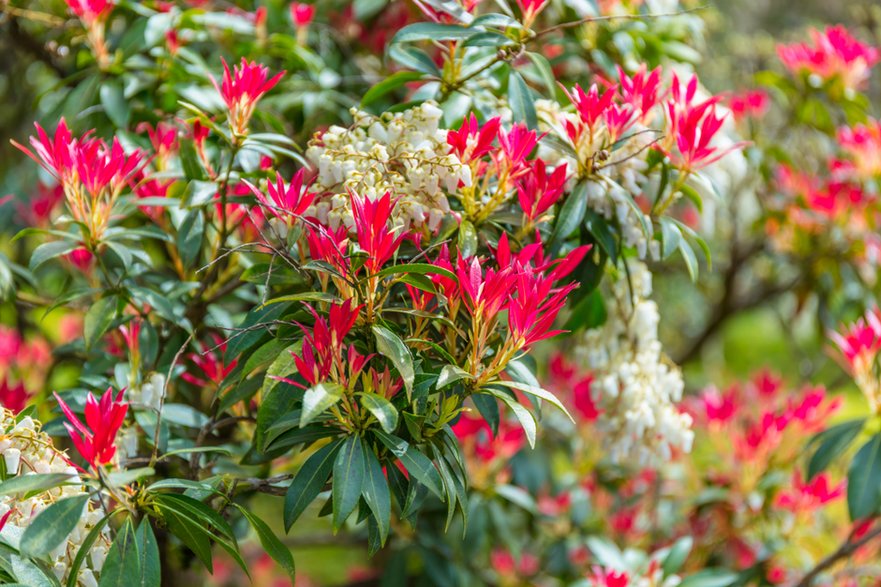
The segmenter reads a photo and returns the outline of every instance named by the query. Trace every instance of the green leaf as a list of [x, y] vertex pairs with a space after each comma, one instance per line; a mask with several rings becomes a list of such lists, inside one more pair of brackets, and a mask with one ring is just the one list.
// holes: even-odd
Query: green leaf
[[384, 397], [377, 394], [359, 393], [362, 406], [366, 409], [376, 418], [383, 430], [389, 433], [393, 433], [397, 426], [399, 417], [398, 412], [391, 402]]
[[465, 379], [469, 380], [473, 379], [472, 375], [455, 365], [445, 365], [441, 370], [435, 385], [436, 389], [442, 389], [448, 385], [460, 380]]
[[537, 71], [548, 92], [548, 96], [553, 97], [557, 90], [556, 80], [550, 63], [546, 57], [540, 53], [536, 52], [527, 52], [526, 56], [531, 60]]
[[866, 419], [857, 419], [835, 425], [821, 432], [811, 439], [809, 445], [818, 445], [816, 450], [809, 459], [807, 470], [807, 480], [809, 481], [822, 472], [839, 456], [850, 446], [863, 429]]
[[306, 508], [322, 491], [333, 469], [335, 458], [343, 442], [343, 439], [336, 439], [318, 450], [305, 461], [294, 477], [286, 493], [284, 508], [284, 523], [287, 532]]
[[248, 521], [256, 532], [261, 545], [266, 553], [277, 563], [278, 563], [291, 579], [292, 585], [296, 583], [296, 576], [294, 559], [290, 551], [279, 539], [268, 525], [261, 519], [243, 507], [237, 506], [239, 510]]
[[204, 503], [185, 494], [165, 493], [154, 496], [155, 501], [162, 504], [164, 508], [173, 510], [180, 515], [183, 515], [199, 522], [207, 532], [211, 528], [222, 536], [232, 539], [235, 535], [228, 521], [216, 511]]
[[0, 496], [29, 493], [32, 492], [40, 492], [60, 486], [70, 481], [73, 475], [60, 473], [49, 473], [45, 474], [22, 475], [10, 478], [0, 484]]
[[388, 49], [388, 54], [389, 58], [408, 68], [428, 74], [433, 76], [440, 77], [441, 73], [434, 61], [423, 51], [414, 47], [395, 45], [391, 45]]
[[59, 241], [53, 241], [44, 243], [38, 246], [33, 252], [29, 261], [29, 269], [32, 273], [41, 265], [49, 260], [69, 253], [81, 246], [79, 242], [68, 240], [63, 240]]
[[213, 573], [213, 569], [210, 536], [200, 524], [186, 516], [179, 513], [172, 509], [161, 509], [163, 518], [170, 533], [176, 537], [196, 555], [209, 572]]
[[664, 578], [674, 574], [681, 568], [691, 551], [693, 544], [693, 538], [690, 536], [684, 536], [675, 542], [670, 548], [668, 553], [662, 563], [662, 567]]
[[362, 22], [378, 14], [388, 4], [389, 0], [354, 0], [353, 7], [355, 22]]
[[[261, 307], [250, 310], [240, 326], [241, 331], [228, 344], [225, 356], [230, 357], [238, 357], [246, 350], [258, 342], [269, 329], [271, 324], [282, 315], [288, 307], [286, 304], [275, 304], [270, 307]], [[259, 325], [265, 325], [265, 328], [258, 328]]]
[[521, 122], [525, 122], [530, 129], [537, 129], [538, 125], [537, 112], [536, 114], [534, 99], [528, 86], [520, 73], [513, 69], [509, 75], [508, 94], [508, 100], [510, 105], [514, 120]]
[[58, 580], [49, 570], [44, 570], [43, 566], [37, 564], [23, 557], [14, 554], [9, 557], [11, 569], [16, 578], [20, 581], [27, 587], [56, 587], [60, 585]]
[[303, 396], [302, 409], [300, 417], [300, 427], [302, 428], [306, 426], [332, 406], [339, 402], [346, 390], [340, 385], [332, 382], [325, 382], [317, 384], [306, 391]]
[[847, 476], [847, 504], [851, 520], [855, 521], [877, 513], [881, 502], [881, 433], [877, 433], [859, 449], [850, 465]]
[[564, 330], [575, 331], [596, 328], [602, 325], [607, 320], [607, 312], [604, 299], [601, 292], [596, 288], [588, 295], [583, 298], [572, 310], [572, 312], [564, 326]]
[[738, 579], [738, 574], [724, 569], [704, 569], [683, 579], [682, 583], [679, 583], [679, 587], [726, 587], [734, 585]]
[[371, 449], [366, 443], [361, 443], [365, 473], [361, 494], [371, 511], [379, 529], [380, 537], [380, 543], [384, 545], [389, 533], [390, 525], [391, 498], [389, 486], [380, 463]]
[[124, 96], [122, 85], [116, 81], [106, 80], [101, 83], [99, 91], [100, 101], [108, 117], [114, 125], [120, 129], [126, 128], [131, 116], [131, 108], [130, 103]]
[[19, 549], [22, 554], [29, 557], [41, 557], [49, 553], [63, 543], [75, 527], [81, 518], [89, 496], [84, 494], [62, 499], [49, 506], [30, 522], [21, 537]]
[[550, 239], [551, 246], [557, 246], [575, 230], [580, 225], [584, 218], [587, 210], [587, 183], [584, 181], [577, 185], [573, 191], [569, 194], [556, 217], [554, 227]]
[[375, 276], [382, 277], [395, 274], [406, 273], [412, 273], [424, 275], [440, 275], [458, 281], [456, 274], [449, 270], [438, 266], [426, 263], [412, 263], [408, 264], [394, 265], [385, 268], [376, 273]]
[[596, 536], [590, 536], [587, 540], [587, 546], [600, 565], [613, 568], [626, 568], [626, 563], [621, 551], [616, 544], [607, 538]]
[[151, 467], [140, 467], [142, 468], [128, 469], [123, 469], [112, 472], [108, 475], [108, 482], [111, 487], [120, 487], [128, 485], [136, 480], [155, 475], [155, 470]]
[[467, 47], [500, 47], [508, 45], [513, 45], [512, 39], [500, 33], [489, 31], [480, 32], [468, 38], [463, 45]]
[[385, 431], [373, 429], [371, 432], [392, 452], [392, 454], [399, 458], [405, 454], [410, 446], [408, 442], [397, 436], [383, 432]]
[[685, 263], [692, 282], [696, 282], [699, 272], [699, 267], [697, 258], [691, 246], [683, 239], [679, 243], [679, 250]]
[[465, 39], [481, 31], [450, 24], [443, 24], [423, 22], [409, 25], [398, 31], [391, 41], [391, 45], [395, 44], [429, 40], [434, 41], [445, 41]]
[[77, 587], [78, 581], [79, 571], [91, 551], [93, 545], [101, 534], [103, 529], [113, 515], [123, 510], [115, 510], [102, 518], [98, 523], [94, 525], [81, 543], [71, 566], [68, 570], [68, 576], [67, 587]]
[[165, 520], [168, 529], [196, 554], [209, 571], [213, 571], [211, 551], [211, 543], [216, 542], [233, 558], [247, 575], [249, 569], [239, 554], [232, 528], [220, 514], [205, 504], [186, 495], [164, 493], [153, 496], [153, 501]]
[[194, 140], [178, 141], [179, 149], [179, 155], [182, 167], [187, 180], [195, 180], [200, 181], [205, 179], [205, 174], [196, 152]]
[[117, 532], [116, 536], [109, 550], [100, 574], [99, 587], [129, 587], [134, 584], [132, 580], [141, 576], [140, 562], [134, 527], [129, 517]]
[[145, 517], [140, 523], [136, 532], [136, 542], [138, 550], [139, 566], [140, 573], [136, 584], [140, 587], [160, 587], [161, 583], [161, 564], [158, 546], [154, 533], [148, 518]]
[[415, 373], [412, 356], [409, 349], [399, 337], [386, 328], [375, 324], [372, 328], [376, 341], [377, 351], [391, 361], [403, 379], [407, 394], [409, 400], [412, 395], [412, 390], [415, 377]]
[[178, 229], [177, 238], [177, 246], [181, 260], [185, 267], [192, 268], [199, 259], [204, 232], [204, 219], [201, 209], [192, 209], [187, 214]]
[[445, 499], [443, 489], [443, 484], [439, 472], [431, 460], [427, 457], [414, 446], [410, 445], [402, 456], [399, 457], [401, 462], [410, 475], [417, 480], [443, 501]]
[[85, 315], [83, 328], [86, 347], [90, 348], [101, 338], [111, 325], [115, 317], [118, 303], [118, 298], [112, 295], [96, 301]]
[[525, 384], [515, 381], [496, 381], [492, 385], [499, 385], [515, 389], [542, 399], [549, 402], [560, 410], [574, 423], [574, 419], [559, 399], [552, 393], [539, 387]]
[[333, 507], [333, 523], [334, 531], [338, 531], [357, 505], [361, 495], [365, 471], [364, 466], [364, 457], [360, 437], [356, 434], [347, 437], [334, 462], [332, 495]]
[[407, 83], [419, 80], [423, 78], [424, 74], [420, 72], [400, 71], [393, 74], [371, 87], [364, 95], [361, 100], [361, 107], [369, 106], [381, 98]]
[[459, 226], [458, 241], [458, 247], [463, 258], [468, 258], [472, 256], [477, 252], [478, 244], [478, 239], [477, 232], [473, 224], [467, 220], [463, 220]]
[[676, 224], [666, 217], [661, 217], [659, 220], [661, 228], [662, 254], [663, 259], [669, 258], [679, 247], [682, 238], [682, 234]]
[[524, 431], [531, 448], [534, 448], [536, 439], [537, 429], [536, 421], [533, 414], [508, 394], [498, 391], [490, 389], [486, 389], [482, 391], [494, 396], [502, 400], [511, 410], [520, 423]]
[[271, 305], [283, 302], [303, 302], [307, 301], [320, 302], [332, 302], [337, 300], [338, 298], [332, 294], [321, 292], [308, 291], [295, 294], [287, 295], [271, 299], [262, 304], [259, 308], [265, 308]]

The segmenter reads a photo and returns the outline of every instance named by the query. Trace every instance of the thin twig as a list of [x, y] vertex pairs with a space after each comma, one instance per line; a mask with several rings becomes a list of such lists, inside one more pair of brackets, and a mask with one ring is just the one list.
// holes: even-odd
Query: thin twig
[[575, 27], [594, 22], [621, 20], [637, 20], [678, 16], [707, 9], [709, 5], [703, 5], [696, 7], [673, 12], [627, 15], [616, 15], [594, 16], [586, 17], [579, 20], [562, 23], [537, 32], [534, 39], [556, 31]]
[[809, 587], [815, 578], [827, 569], [839, 561], [848, 557], [860, 548], [881, 535], [881, 524], [879, 526], [858, 540], [853, 541], [855, 531], [851, 532], [838, 549], [822, 560], [805, 575], [794, 587]]
[[162, 393], [160, 397], [160, 403], [157, 412], [157, 420], [153, 438], [154, 442], [153, 452], [151, 458], [151, 466], [156, 463], [159, 449], [159, 440], [161, 432], [162, 412], [167, 394], [169, 383], [173, 373], [174, 367], [193, 338], [193, 333], [190, 333], [183, 344], [176, 353], [169, 367], [168, 373], [163, 385]]

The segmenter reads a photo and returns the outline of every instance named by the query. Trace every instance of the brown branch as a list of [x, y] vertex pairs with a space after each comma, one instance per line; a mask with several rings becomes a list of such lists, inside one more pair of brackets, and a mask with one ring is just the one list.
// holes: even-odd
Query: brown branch
[[276, 484], [292, 479], [294, 475], [288, 474], [265, 478], [248, 478], [238, 479], [238, 483], [236, 488], [237, 492], [254, 491], [271, 495], [281, 496], [286, 494], [287, 490], [287, 486], [277, 486]]
[[623, 15], [589, 16], [576, 21], [572, 21], [559, 24], [537, 32], [534, 38], [538, 38], [555, 31], [571, 28], [594, 22], [621, 20], [635, 20], [670, 17], [673, 17], [704, 10], [709, 6], [702, 5], [693, 8], [664, 13], [658, 13]]
[[854, 531], [849, 535], [837, 550], [832, 553], [822, 560], [805, 575], [794, 587], [809, 587], [816, 577], [839, 561], [848, 557], [860, 548], [879, 536], [881, 536], [881, 526], [879, 526], [858, 540], [853, 541]]
[[744, 248], [735, 243], [732, 246], [731, 259], [723, 277], [721, 298], [715, 303], [713, 312], [701, 331], [675, 359], [676, 364], [684, 364], [695, 358], [703, 347], [734, 314], [754, 308], [792, 289], [800, 280], [800, 276], [783, 283], [766, 283], [752, 290], [751, 294], [740, 298], [736, 296], [737, 286], [741, 273], [747, 266], [748, 262], [763, 250], [762, 245], [758, 243]]
[[7, 22], [8, 24], [9, 38], [13, 47], [17, 47], [25, 51], [50, 68], [58, 77], [63, 79], [68, 77], [71, 73], [66, 70], [57, 60], [57, 55], [38, 40], [33, 37], [22, 28], [16, 18], [7, 12], [8, 8], [3, 10], [9, 17]]

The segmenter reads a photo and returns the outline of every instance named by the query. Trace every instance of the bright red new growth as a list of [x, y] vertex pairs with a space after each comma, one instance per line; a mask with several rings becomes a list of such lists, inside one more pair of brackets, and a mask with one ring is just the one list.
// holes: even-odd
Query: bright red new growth
[[696, 76], [692, 76], [686, 84], [682, 83], [674, 73], [672, 87], [672, 97], [665, 103], [669, 121], [669, 131], [676, 148], [665, 151], [675, 166], [684, 171], [695, 171], [717, 161], [730, 152], [742, 147], [745, 143], [737, 143], [722, 147], [714, 144], [713, 140], [721, 129], [725, 116], [716, 114], [716, 107], [722, 97], [710, 97], [702, 101], [697, 99], [698, 81]]
[[237, 359], [232, 359], [229, 363], [225, 362], [223, 356], [226, 350], [226, 344], [219, 335], [213, 334], [212, 339], [215, 349], [199, 353], [191, 353], [187, 356], [196, 368], [182, 374], [181, 378], [199, 388], [206, 388], [219, 385], [225, 378], [237, 366]]
[[296, 27], [306, 27], [313, 21], [315, 13], [315, 6], [299, 2], [293, 2], [290, 6], [290, 10], [292, 21]]
[[373, 200], [355, 195], [352, 196], [352, 206], [355, 226], [359, 248], [367, 254], [367, 259], [363, 265], [371, 275], [379, 271], [385, 263], [391, 259], [396, 253], [407, 232], [402, 230], [390, 229], [388, 225], [395, 205], [390, 194], [386, 193], [380, 198]]
[[473, 113], [464, 118], [462, 126], [457, 130], [449, 130], [447, 134], [447, 141], [453, 151], [463, 162], [467, 163], [481, 158], [492, 151], [494, 142], [498, 134], [500, 126], [500, 117], [495, 117], [488, 120], [481, 126], [478, 122], [476, 117]]
[[253, 184], [245, 182], [264, 209], [289, 225], [302, 216], [314, 200], [315, 194], [303, 189], [305, 173], [305, 169], [301, 169], [293, 175], [290, 183], [286, 186], [281, 174], [277, 174], [275, 183], [269, 181], [267, 187], [268, 197]]
[[27, 390], [21, 381], [15, 384], [11, 384], [7, 377], [3, 377], [0, 381], [0, 407], [6, 408], [14, 413], [18, 413], [26, 406], [31, 394]]
[[116, 436], [124, 421], [129, 405], [121, 400], [125, 390], [120, 390], [114, 399], [112, 388], [108, 388], [98, 402], [92, 393], [88, 394], [84, 410], [85, 424], [79, 419], [57, 393], [54, 394], [68, 422], [64, 424], [77, 451], [92, 468], [96, 469], [111, 462], [116, 452]]
[[560, 198], [565, 190], [567, 178], [567, 164], [563, 163], [557, 167], [549, 174], [545, 163], [542, 159], [537, 158], [518, 181], [517, 190], [519, 202], [524, 212], [529, 219], [534, 221], [552, 207]]
[[817, 76], [824, 80], [839, 78], [847, 88], [860, 88], [869, 77], [869, 71], [881, 58], [878, 49], [860, 42], [842, 25], [836, 25], [821, 31], [814, 29], [810, 31], [812, 43], [797, 43], [789, 45], [781, 44], [777, 46], [777, 54], [784, 66], [793, 73], [806, 73]]
[[258, 101], [277, 84], [286, 72], [282, 71], [269, 79], [269, 69], [265, 66], [242, 58], [240, 64], [234, 67], [232, 73], [223, 59], [224, 74], [220, 86], [212, 77], [212, 82], [226, 104], [229, 112], [230, 127], [235, 134], [242, 135], [247, 134], [248, 124]]
[[106, 20], [109, 15], [115, 6], [114, 2], [110, 0], [65, 0], [72, 13], [82, 20], [85, 24], [89, 24]]

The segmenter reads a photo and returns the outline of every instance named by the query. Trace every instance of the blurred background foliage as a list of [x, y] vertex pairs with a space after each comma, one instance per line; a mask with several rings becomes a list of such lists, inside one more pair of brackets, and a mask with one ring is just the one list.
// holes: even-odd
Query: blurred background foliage
[[[844, 385], [847, 381], [826, 353], [824, 332], [830, 325], [821, 323], [822, 312], [801, 310], [803, 304], [816, 304], [815, 300], [803, 300], [783, 287], [748, 300], [744, 307], [723, 308], [722, 296], [731, 289], [725, 279], [731, 259], [714, 251], [714, 268], [695, 286], [684, 271], [672, 272], [668, 266], [658, 272], [656, 297], [661, 308], [661, 338], [674, 360], [683, 361], [688, 389], [698, 390], [711, 381], [719, 385], [748, 376], [763, 366], [771, 366], [790, 381], [825, 381], [834, 390], [846, 390], [850, 406], [838, 414], [843, 419], [860, 409], [862, 398]], [[28, 197], [37, 181], [37, 166], [22, 163], [24, 157], [9, 144], [10, 139], [21, 141], [32, 132], [33, 120], [52, 121], [63, 115], [87, 129], [104, 119], [79, 108], [80, 101], [68, 91], [77, 83], [81, 28], [75, 18], [47, 17], [67, 13], [64, 1], [0, 2], [0, 176], [0, 196]], [[881, 7], [876, 0], [711, 0], [700, 13], [707, 24], [702, 60], [697, 69], [704, 84], [713, 92], [754, 86], [753, 74], [772, 66], [776, 43], [804, 37], [806, 27], [843, 22], [865, 41], [881, 46]], [[337, 35], [331, 23], [322, 23], [316, 55], [332, 60], [296, 70], [297, 57], [285, 53], [292, 48], [274, 45], [269, 51], [295, 75], [289, 89], [310, 89], [315, 103], [293, 105], [294, 95], [280, 93], [272, 98], [274, 108], [291, 114], [283, 131], [302, 144], [308, 139], [308, 130], [348, 115], [347, 111], [383, 73], [378, 62], [374, 79], [363, 75], [368, 68], [346, 66], [346, 38]], [[348, 548], [339, 539], [328, 545], [326, 524], [300, 524], [291, 539], [300, 571], [318, 584], [358, 584], [357, 568], [368, 564], [360, 548]], [[11, 243], [7, 237], [24, 224], [15, 205], [0, 206], [0, 251], [15, 259], [16, 249], [25, 242]], [[60, 317], [58, 313], [30, 316], [50, 341], [56, 340]], [[24, 315], [11, 301], [0, 306], [0, 322], [13, 327]], [[269, 0], [269, 23], [278, 22], [288, 3]], [[48, 385], [60, 385], [77, 374], [62, 367], [53, 373]], [[867, 92], [873, 104], [881, 104], [881, 76], [876, 76]], [[241, 46], [238, 38], [224, 49], [229, 56], [247, 54], [255, 47]], [[119, 39], [144, 33], [112, 29], [108, 34]], [[394, 34], [394, 23], [380, 24], [388, 29], [373, 31], [388, 37]], [[77, 92], [99, 92], [99, 88], [77, 85]], [[243, 10], [255, 9], [253, 2], [236, 2]], [[748, 294], [755, 284], [746, 282], [738, 286]], [[271, 519], [273, 508], [267, 503], [267, 511], [258, 513]], [[177, 100], [160, 92], [156, 100]], [[334, 44], [333, 50], [322, 51], [322, 44]], [[187, 75], [182, 71], [170, 70], [167, 75]], [[322, 4], [346, 4], [326, 0]], [[724, 241], [714, 245], [724, 249]]]

